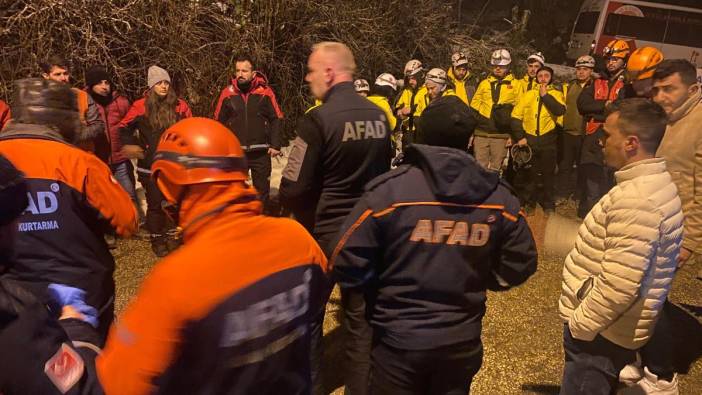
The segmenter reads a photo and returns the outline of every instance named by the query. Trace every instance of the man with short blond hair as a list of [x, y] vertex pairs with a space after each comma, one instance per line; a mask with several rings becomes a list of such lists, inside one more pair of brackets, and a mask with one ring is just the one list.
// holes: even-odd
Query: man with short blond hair
[[[345, 44], [333, 42], [323, 42], [313, 46], [308, 62], [308, 72], [305, 78], [313, 94], [322, 104], [308, 111], [302, 118], [297, 128], [298, 136], [293, 142], [288, 164], [283, 172], [280, 190], [280, 203], [294, 213], [316, 211], [312, 233], [327, 256], [331, 256], [334, 240], [346, 217], [364, 192], [364, 185], [374, 178], [388, 171], [393, 152], [390, 141], [391, 131], [386, 114], [379, 107], [355, 92], [352, 78], [356, 67], [352, 52]], [[349, 336], [347, 343], [347, 388], [362, 394], [368, 381], [371, 336], [370, 327], [365, 320], [365, 306], [363, 295], [342, 293], [342, 304], [346, 306], [344, 324]], [[322, 391], [319, 370], [321, 354], [322, 317], [319, 317], [318, 327], [313, 329], [312, 365], [316, 392]]]

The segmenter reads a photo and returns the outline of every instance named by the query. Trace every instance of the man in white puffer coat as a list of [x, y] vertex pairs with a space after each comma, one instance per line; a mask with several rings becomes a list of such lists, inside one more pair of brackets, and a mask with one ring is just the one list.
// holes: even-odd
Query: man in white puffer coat
[[663, 159], [654, 157], [666, 128], [667, 115], [660, 106], [644, 99], [628, 99], [614, 103], [605, 122], [603, 143], [605, 160], [608, 166], [617, 169], [615, 175], [617, 183], [591, 210], [580, 227], [574, 248], [566, 258], [563, 273], [562, 292], [559, 303], [559, 312], [566, 325], [564, 331], [565, 366], [560, 394], [609, 394], [617, 385], [619, 371], [628, 363], [634, 360], [636, 351], [648, 341], [671, 286], [682, 241], [683, 216], [677, 189]]

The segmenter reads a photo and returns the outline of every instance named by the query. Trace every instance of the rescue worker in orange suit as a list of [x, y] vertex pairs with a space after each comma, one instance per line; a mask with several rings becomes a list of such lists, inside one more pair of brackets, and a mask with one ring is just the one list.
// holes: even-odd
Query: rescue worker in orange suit
[[[95, 154], [106, 163], [110, 152], [110, 148], [108, 139], [105, 133], [105, 125], [95, 102], [92, 97], [82, 90], [77, 88], [71, 88], [76, 96], [80, 120], [82, 125], [81, 132], [76, 141], [76, 145], [85, 150]], [[39, 65], [42, 71], [41, 75], [45, 79], [65, 84], [70, 84], [71, 78], [70, 69], [67, 61], [61, 57], [57, 56], [51, 56]]]
[[606, 60], [606, 73], [599, 78], [594, 80], [584, 88], [577, 101], [578, 110], [586, 120], [585, 135], [582, 146], [580, 162], [583, 187], [577, 211], [579, 217], [584, 218], [590, 210], [612, 186], [611, 172], [606, 169], [600, 140], [602, 136], [602, 129], [607, 105], [617, 100], [619, 96], [619, 92], [624, 86], [624, 74], [630, 51], [629, 45], [624, 40], [614, 40], [605, 47], [603, 54]]
[[97, 335], [93, 326], [97, 321], [95, 309], [86, 305], [82, 299], [84, 292], [71, 287], [54, 284], [50, 286], [50, 293], [57, 299], [48, 304], [39, 300], [20, 284], [1, 275], [15, 263], [14, 243], [18, 229], [17, 220], [29, 205], [28, 188], [25, 178], [4, 156], [0, 155], [0, 351], [0, 393], [7, 395], [20, 394], [65, 395], [76, 395], [103, 394], [95, 373], [94, 360], [99, 352]]
[[322, 251], [305, 229], [295, 220], [263, 216], [261, 203], [255, 189], [245, 184], [248, 169], [244, 152], [234, 134], [219, 122], [204, 118], [190, 118], [179, 121], [162, 134], [152, 166], [152, 176], [172, 208], [171, 212], [182, 230], [185, 244], [155, 267], [112, 331], [107, 344], [97, 362], [98, 376], [107, 394], [140, 394], [155, 393], [306, 394], [311, 392], [310, 354], [310, 323], [324, 308], [328, 290], [327, 261]]
[[10, 108], [8, 104], [2, 100], [0, 100], [0, 131], [1, 131], [11, 118], [11, 112]]
[[619, 91], [618, 98], [620, 99], [640, 97], [645, 98], [652, 98], [653, 94], [653, 76], [657, 67], [664, 59], [662, 52], [654, 47], [641, 47], [632, 52], [627, 62], [625, 75], [626, 75], [624, 87]]
[[36, 293], [40, 300], [45, 300], [47, 285], [53, 283], [63, 284], [86, 291], [86, 303], [98, 310], [98, 331], [103, 342], [113, 318], [115, 287], [113, 276], [114, 260], [105, 241], [105, 233], [113, 229], [117, 235], [128, 236], [136, 230], [137, 224], [135, 209], [128, 195], [112, 176], [109, 167], [97, 157], [73, 146], [81, 127], [75, 95], [68, 85], [41, 79], [28, 79], [16, 81], [13, 105], [13, 120], [0, 134], [0, 152], [27, 176], [29, 204], [19, 220], [17, 239], [15, 245], [16, 261], [4, 276], [19, 282]]
[[331, 259], [335, 277], [343, 291], [364, 294], [371, 309], [367, 315], [373, 327], [374, 339], [371, 355], [370, 393], [387, 395], [468, 394], [472, 378], [482, 364], [481, 323], [485, 311], [486, 289], [503, 290], [523, 283], [536, 271], [537, 255], [535, 243], [519, 202], [497, 173], [483, 168], [466, 150], [475, 122], [468, 108], [458, 99], [450, 96], [437, 99], [424, 110], [418, 121], [417, 141], [406, 150], [403, 165], [367, 183], [365, 192], [345, 221]]

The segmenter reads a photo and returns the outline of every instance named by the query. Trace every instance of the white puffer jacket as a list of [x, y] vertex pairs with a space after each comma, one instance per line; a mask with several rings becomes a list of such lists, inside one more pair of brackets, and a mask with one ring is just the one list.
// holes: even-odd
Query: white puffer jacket
[[615, 173], [617, 185], [594, 206], [579, 229], [575, 246], [566, 258], [563, 273], [562, 292], [559, 303], [560, 316], [567, 323], [574, 338], [590, 341], [599, 333], [613, 343], [632, 350], [640, 348], [648, 341], [668, 293], [676, 268], [676, 262], [682, 241], [683, 217], [677, 190], [662, 158], [654, 158], [629, 164]]

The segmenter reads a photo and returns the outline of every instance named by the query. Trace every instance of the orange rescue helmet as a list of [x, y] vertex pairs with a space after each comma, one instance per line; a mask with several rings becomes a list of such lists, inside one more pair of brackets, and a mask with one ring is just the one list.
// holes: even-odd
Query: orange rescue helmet
[[630, 46], [626, 41], [622, 40], [611, 40], [603, 50], [603, 56], [606, 58], [615, 57], [623, 59], [627, 59], [630, 53]]
[[180, 192], [183, 186], [203, 183], [245, 181], [247, 177], [248, 169], [246, 159], [240, 144], [234, 133], [220, 123], [208, 118], [193, 117], [181, 120], [166, 130], [162, 135], [156, 151], [151, 169], [154, 180], [168, 202], [175, 203], [180, 199]]
[[651, 47], [643, 47], [635, 50], [631, 55], [627, 63], [627, 76], [631, 81], [648, 79], [652, 77], [658, 64], [662, 62], [664, 58], [662, 53], [658, 49]]

